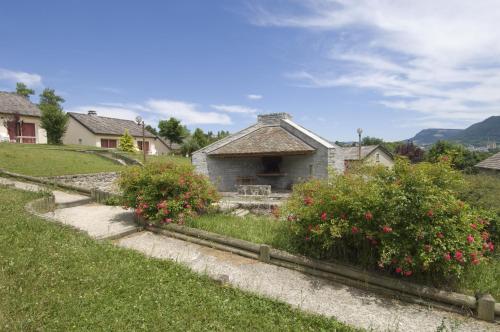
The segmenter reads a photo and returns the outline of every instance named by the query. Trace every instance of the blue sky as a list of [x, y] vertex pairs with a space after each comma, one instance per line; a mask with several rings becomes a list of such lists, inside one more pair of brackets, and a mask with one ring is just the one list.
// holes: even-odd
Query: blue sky
[[492, 115], [500, 115], [500, 23], [500, 4], [495, 0], [390, 1], [305, 0], [247, 1], [228, 0], [128, 1], [67, 1], [10, 1], [3, 3], [0, 13], [0, 90], [13, 90], [16, 81], [23, 81], [40, 93], [44, 87], [53, 88], [66, 99], [65, 110], [72, 111], [98, 110], [98, 114], [132, 119], [139, 114], [152, 124], [171, 116], [179, 117], [191, 128], [236, 131], [253, 123], [257, 113], [289, 112], [297, 122], [331, 140], [352, 140], [356, 138], [356, 128], [362, 127], [365, 134], [391, 140], [409, 138], [421, 129], [431, 127], [461, 128]]

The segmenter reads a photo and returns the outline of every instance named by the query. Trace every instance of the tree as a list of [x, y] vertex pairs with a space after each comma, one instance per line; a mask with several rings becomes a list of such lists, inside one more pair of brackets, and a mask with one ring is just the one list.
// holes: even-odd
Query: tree
[[385, 142], [384, 141], [383, 139], [374, 137], [366, 136], [367, 137], [363, 137], [362, 141], [362, 145], [366, 146], [367, 145], [381, 145]]
[[491, 155], [488, 153], [471, 151], [467, 150], [464, 146], [446, 141], [438, 141], [430, 148], [428, 155], [428, 161], [435, 162], [442, 160], [444, 158], [448, 159], [453, 168], [464, 171], [466, 173], [476, 173], [477, 169], [474, 167], [477, 163]]
[[125, 129], [123, 136], [120, 137], [119, 148], [119, 150], [126, 152], [134, 152], [135, 150], [134, 142], [133, 138], [130, 134], [128, 130], [129, 129]]
[[409, 142], [398, 145], [395, 149], [395, 153], [399, 155], [407, 157], [412, 163], [417, 163], [423, 161], [425, 156], [425, 151], [419, 147], [415, 145], [412, 141], [407, 141]]
[[55, 94], [53, 89], [45, 88], [40, 97], [40, 102], [39, 107], [41, 111], [41, 127], [45, 129], [47, 133], [48, 144], [62, 144], [62, 138], [67, 130], [68, 116], [63, 110], [62, 106], [60, 104], [64, 102], [63, 98]]
[[19, 82], [17, 83], [16, 84], [16, 93], [29, 99], [29, 96], [34, 94], [35, 93], [33, 89], [29, 89], [24, 83], [20, 82]]
[[185, 126], [181, 124], [181, 121], [172, 117], [168, 120], [161, 120], [158, 125], [159, 131], [159, 136], [167, 139], [170, 145], [169, 148], [172, 148], [173, 143], [181, 144], [185, 138], [189, 136], [189, 130]]
[[146, 124], [145, 129], [156, 136], [158, 136], [159, 135], [157, 129], [151, 126], [151, 125], [147, 125]]

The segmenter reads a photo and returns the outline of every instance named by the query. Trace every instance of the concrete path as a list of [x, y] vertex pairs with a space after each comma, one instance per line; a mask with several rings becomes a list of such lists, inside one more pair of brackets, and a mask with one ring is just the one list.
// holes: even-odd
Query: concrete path
[[[274, 298], [306, 311], [335, 318], [342, 322], [355, 327], [378, 331], [500, 331], [500, 325], [488, 323], [437, 309], [431, 309], [420, 305], [410, 304], [305, 274], [199, 245], [147, 232], [138, 232], [133, 220], [133, 213], [118, 207], [105, 206], [93, 203], [67, 208], [59, 208], [45, 215], [48, 219], [58, 221], [84, 231], [95, 239], [116, 239], [115, 243], [119, 246], [136, 250], [152, 257], [173, 260], [187, 266], [193, 270], [219, 280], [225, 280], [235, 287], [267, 297]], [[54, 191], [57, 204], [80, 202], [85, 196], [70, 194], [60, 191]], [[22, 190], [39, 191], [42, 187], [0, 177], [0, 184], [11, 185]]]
[[92, 238], [99, 239], [113, 239], [119, 237], [125, 236], [138, 231], [139, 229], [134, 221], [134, 216], [132, 211], [127, 211], [120, 207], [112, 206], [107, 206], [93, 203], [67, 208], [57, 209], [53, 212], [48, 212], [45, 216], [84, 231], [88, 233]]
[[303, 310], [335, 318], [351, 326], [379, 331], [435, 331], [443, 324], [451, 331], [500, 331], [500, 326], [465, 317], [457, 314], [391, 299], [288, 269], [275, 266], [210, 248], [148, 232], [141, 232], [115, 241], [119, 246], [136, 250], [156, 258], [173, 260], [189, 267], [196, 272], [206, 274], [212, 278], [226, 280], [233, 286], [259, 295], [276, 299], [290, 304]]

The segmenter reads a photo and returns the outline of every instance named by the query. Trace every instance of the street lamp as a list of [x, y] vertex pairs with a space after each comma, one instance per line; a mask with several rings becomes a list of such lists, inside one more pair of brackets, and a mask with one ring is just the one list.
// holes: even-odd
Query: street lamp
[[358, 128], [357, 131], [359, 140], [358, 141], [358, 159], [361, 163], [361, 136], [363, 131], [362, 128]]
[[136, 120], [136, 123], [140, 126], [142, 126], [142, 143], [143, 159], [144, 164], [146, 162], [146, 158], [145, 139], [145, 124], [141, 116], [137, 116], [135, 120]]

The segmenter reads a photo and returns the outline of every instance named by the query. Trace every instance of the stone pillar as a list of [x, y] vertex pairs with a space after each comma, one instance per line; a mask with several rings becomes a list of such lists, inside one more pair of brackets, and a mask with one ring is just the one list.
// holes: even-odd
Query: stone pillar
[[489, 294], [483, 294], [478, 298], [477, 303], [477, 308], [478, 318], [486, 321], [493, 322], [495, 319], [495, 299]]
[[270, 247], [267, 245], [261, 245], [259, 249], [259, 260], [263, 262], [269, 263], [270, 261]]

